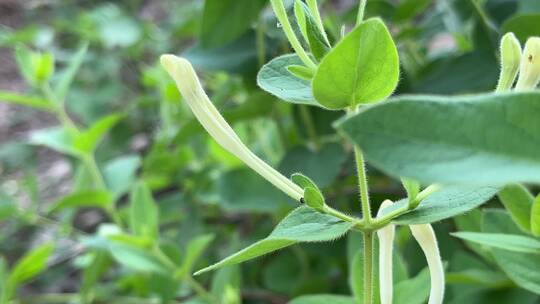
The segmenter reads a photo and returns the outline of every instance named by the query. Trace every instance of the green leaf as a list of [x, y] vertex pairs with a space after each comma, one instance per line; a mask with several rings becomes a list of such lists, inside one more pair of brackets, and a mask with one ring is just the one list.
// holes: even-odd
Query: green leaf
[[535, 36], [540, 36], [540, 30], [537, 25], [540, 23], [540, 14], [536, 13], [526, 13], [524, 14], [517, 14], [507, 19], [502, 26], [502, 31], [505, 33], [509, 32], [513, 32], [520, 41], [520, 42], [525, 43], [528, 38]]
[[410, 179], [404, 178], [401, 179], [402, 184], [406, 191], [408, 200], [409, 207], [412, 209], [416, 208], [415, 203], [416, 205], [416, 199], [420, 191], [420, 186], [422, 185], [416, 181]]
[[111, 114], [100, 119], [94, 123], [88, 129], [84, 131], [75, 139], [74, 143], [74, 147], [78, 150], [86, 154], [90, 153], [94, 151], [101, 140], [108, 131], [116, 125], [123, 116], [118, 114]]
[[113, 243], [110, 247], [110, 253], [117, 262], [126, 267], [136, 271], [158, 273], [166, 275], [170, 274], [172, 270], [151, 253], [136, 247], [122, 244]]
[[5, 303], [7, 302], [8, 298], [7, 292], [6, 288], [7, 280], [9, 273], [9, 271], [7, 263], [4, 257], [0, 256], [0, 302]]
[[399, 21], [407, 21], [413, 18], [428, 8], [431, 3], [431, 0], [404, 0], [399, 3], [394, 13], [394, 20]]
[[533, 253], [540, 254], [540, 241], [530, 237], [518, 235], [497, 233], [488, 233], [466, 232], [457, 232], [452, 234], [453, 236], [469, 241], [490, 247], [502, 249], [510, 251], [528, 253]]
[[408, 96], [397, 98], [390, 102], [371, 107], [338, 123], [339, 127], [357, 144], [361, 147], [368, 162], [392, 176], [412, 178], [424, 183], [460, 183], [474, 185], [493, 185], [520, 182], [540, 182], [540, 128], [538, 121], [540, 113], [540, 92], [519, 93], [470, 95], [456, 97]]
[[34, 71], [32, 64], [32, 52], [27, 48], [21, 45], [18, 45], [15, 50], [15, 58], [19, 69], [22, 75], [29, 84], [35, 84], [36, 81]]
[[22, 95], [17, 93], [4, 91], [0, 91], [0, 102], [5, 102], [25, 106], [32, 107], [37, 109], [49, 111], [53, 111], [53, 107], [52, 107], [47, 100], [39, 97]]
[[[330, 50], [330, 46], [324, 35], [318, 25], [314, 17], [311, 13], [308, 7], [304, 3], [299, 0], [296, 0], [295, 5], [295, 14], [302, 17], [297, 18], [300, 28], [303, 29], [303, 33], [309, 44], [312, 53], [317, 60], [321, 60], [326, 54]], [[298, 13], [301, 9], [304, 13]]]
[[301, 296], [294, 299], [289, 302], [289, 304], [330, 304], [328, 303], [337, 304], [359, 304], [353, 298], [348, 296], [334, 295], [307, 295], [305, 296]]
[[313, 96], [310, 82], [304, 79], [296, 77], [287, 68], [291, 66], [298, 66], [302, 65], [302, 62], [296, 54], [287, 54], [273, 59], [262, 67], [257, 76], [257, 83], [262, 89], [284, 101], [297, 104], [302, 104], [320, 106], [315, 100]]
[[139, 182], [134, 187], [130, 195], [130, 228], [135, 235], [157, 239], [159, 232], [159, 215], [158, 208], [150, 190], [143, 182]]
[[44, 244], [26, 253], [14, 266], [9, 275], [7, 284], [8, 294], [13, 294], [17, 286], [35, 277], [46, 269], [47, 261], [54, 250], [54, 244]]
[[32, 132], [30, 138], [30, 143], [37, 145], [42, 145], [61, 153], [77, 157], [82, 156], [79, 150], [75, 148], [74, 144], [74, 135], [71, 131], [66, 129], [62, 127], [53, 127], [51, 128], [43, 129]]
[[127, 192], [132, 186], [136, 178], [136, 173], [138, 168], [141, 164], [141, 158], [136, 155], [125, 155], [112, 160], [107, 163], [104, 168], [103, 173], [108, 189], [113, 193], [114, 197], [119, 197]]
[[294, 14], [296, 18], [296, 22], [304, 40], [308, 42], [307, 28], [306, 21], [306, 13], [304, 9], [305, 5], [302, 1], [296, 0], [295, 0], [294, 7]]
[[296, 77], [304, 80], [309, 81], [313, 78], [314, 74], [313, 70], [307, 67], [300, 65], [289, 65], [291, 66], [287, 66], [287, 71], [289, 72]]
[[68, 208], [95, 207], [107, 209], [113, 201], [112, 198], [111, 193], [107, 191], [93, 190], [87, 190], [85, 191], [81, 191], [70, 194], [55, 202], [49, 209], [48, 213], [56, 212]]
[[310, 187], [306, 187], [304, 190], [304, 198], [306, 205], [312, 208], [321, 212], [323, 211], [325, 204], [325, 200], [322, 194], [318, 189]]
[[42, 54], [38, 53], [32, 53], [30, 58], [34, 72], [34, 77], [38, 84], [44, 83], [50, 79], [54, 72], [55, 63], [53, 55], [50, 53], [46, 53]]
[[352, 293], [357, 301], [361, 303], [363, 299], [364, 280], [363, 276], [364, 264], [364, 256], [363, 251], [360, 251], [355, 254], [353, 259], [349, 268], [350, 269], [349, 276], [349, 286], [351, 287]]
[[[415, 224], [424, 224], [438, 221], [464, 213], [477, 207], [489, 200], [498, 192], [499, 188], [493, 187], [447, 186], [431, 195], [421, 202], [417, 208], [394, 219], [395, 223], [406, 225]], [[391, 211], [408, 206], [408, 199], [402, 199], [385, 209], [381, 214], [386, 214]]]
[[237, 264], [301, 242], [321, 242], [334, 240], [340, 238], [354, 226], [354, 223], [344, 222], [332, 216], [320, 213], [306, 206], [302, 206], [294, 210], [278, 224], [273, 232], [266, 238], [228, 257], [217, 263], [196, 272], [196, 275], [229, 265]]
[[358, 26], [341, 40], [322, 60], [313, 80], [313, 93], [317, 101], [324, 106], [331, 109], [343, 109], [360, 104], [382, 101], [392, 94], [397, 85], [399, 78], [399, 61], [397, 49], [388, 30], [383, 22], [379, 19], [369, 19]]
[[84, 300], [89, 303], [91, 302], [92, 296], [95, 291], [96, 284], [98, 283], [101, 276], [108, 270], [111, 263], [111, 259], [105, 251], [99, 250], [94, 250], [84, 255], [90, 260], [87, 265], [83, 265], [85, 266], [82, 273], [81, 286], [80, 292], [84, 302]]
[[[173, 266], [159, 258], [149, 249], [136, 242], [123, 238], [121, 233], [116, 233], [105, 237], [99, 236], [94, 236], [83, 239], [81, 243], [90, 248], [104, 250], [110, 254], [116, 262], [125, 267], [134, 271], [146, 273], [157, 273], [165, 275], [169, 275], [174, 272]], [[113, 239], [118, 236], [118, 240]]]
[[222, 46], [236, 39], [246, 32], [254, 21], [257, 20], [259, 13], [266, 4], [266, 0], [206, 0], [203, 13], [201, 31], [201, 40], [204, 47], [213, 48]]
[[295, 173], [291, 175], [291, 180], [296, 184], [302, 188], [305, 189], [303, 188], [311, 187], [315, 189], [319, 189], [317, 185], [308, 177], [300, 173]]
[[538, 196], [537, 196], [532, 207], [531, 212], [531, 232], [536, 236], [540, 237], [540, 195]]
[[88, 47], [88, 43], [83, 43], [79, 48], [77, 52], [74, 54], [65, 70], [60, 73], [59, 79], [54, 91], [57, 98], [61, 101], [65, 100], [70, 87], [78, 71], [84, 60]]
[[303, 189], [304, 191], [303, 199], [307, 206], [319, 211], [322, 212], [324, 211], [325, 201], [324, 197], [322, 193], [318, 187], [311, 179], [306, 176], [299, 173], [295, 173], [291, 176], [291, 180]]
[[421, 304], [426, 303], [429, 296], [430, 290], [430, 279], [429, 270], [430, 269], [426, 268], [421, 271], [413, 278], [400, 282], [395, 286], [395, 290], [394, 299], [407, 299], [407, 304]]
[[257, 72], [257, 50], [256, 35], [251, 31], [238, 39], [217, 48], [213, 48], [209, 49], [197, 44], [190, 48], [182, 54], [186, 59], [190, 61], [197, 70], [210, 71], [225, 71], [233, 73], [251, 74]]
[[531, 231], [531, 209], [533, 205], [534, 198], [527, 188], [519, 184], [512, 184], [506, 186], [498, 193], [498, 197], [505, 207], [509, 212], [515, 222], [525, 231]]
[[[498, 266], [506, 273], [511, 280], [521, 287], [537, 294], [540, 294], [540, 268], [540, 260], [537, 254], [515, 252], [494, 248], [491, 249], [492, 253]], [[521, 234], [522, 232], [512, 220], [508, 213], [495, 210], [491, 210], [484, 213], [483, 228], [483, 232], [488, 233]]]
[[241, 284], [241, 274], [240, 267], [236, 266], [230, 266], [219, 269], [215, 274], [212, 279], [211, 288], [211, 292], [214, 297], [218, 299], [219, 303], [236, 304], [241, 304], [241, 296], [240, 292]]
[[186, 275], [190, 275], [197, 260], [203, 253], [214, 239], [215, 236], [212, 234], [205, 235], [199, 236], [189, 242], [187, 245], [186, 253], [183, 257], [182, 263], [179, 269], [178, 274], [180, 278], [184, 278]]

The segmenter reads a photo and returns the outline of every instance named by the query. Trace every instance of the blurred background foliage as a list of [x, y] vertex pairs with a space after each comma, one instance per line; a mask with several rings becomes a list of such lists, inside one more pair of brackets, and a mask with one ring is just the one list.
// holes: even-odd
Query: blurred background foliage
[[[341, 114], [306, 106], [283, 103], [257, 88], [255, 76], [260, 66], [277, 56], [291, 51], [266, 0], [145, 0], [93, 1], [57, 0], [0, 0], [0, 102], [0, 147], [0, 303], [41, 303], [282, 303], [305, 294], [352, 294], [356, 290], [348, 283], [360, 237], [353, 233], [347, 238], [330, 243], [296, 246], [251, 262], [194, 278], [191, 272], [267, 235], [278, 221], [298, 203], [291, 201], [210, 139], [183, 103], [173, 83], [157, 63], [160, 53], [175, 53], [186, 57], [195, 65], [213, 102], [252, 150], [287, 175], [300, 171], [313, 178], [324, 190], [331, 203], [350, 213], [359, 213], [352, 153], [331, 125]], [[401, 60], [401, 81], [396, 94], [418, 93], [455, 94], [489, 91], [495, 88], [499, 67], [497, 55], [499, 38], [503, 32], [513, 31], [523, 43], [528, 36], [540, 36], [540, 2], [536, 0], [368, 0], [367, 17], [380, 16], [387, 23], [398, 46]], [[448, 261], [448, 303], [539, 303], [539, 288], [514, 277], [510, 278], [487, 249], [454, 239], [448, 234], [456, 229], [480, 230], [480, 210], [435, 225], [444, 260]], [[396, 303], [425, 303], [430, 286], [424, 259], [406, 229], [398, 229], [397, 277]], [[354, 25], [357, 2], [352, 0], [320, 0], [326, 25], [332, 41]], [[369, 174], [373, 200], [377, 204], [387, 197], [397, 199], [406, 196], [399, 183], [372, 169]], [[512, 223], [496, 199], [488, 204], [489, 214], [511, 229]]]

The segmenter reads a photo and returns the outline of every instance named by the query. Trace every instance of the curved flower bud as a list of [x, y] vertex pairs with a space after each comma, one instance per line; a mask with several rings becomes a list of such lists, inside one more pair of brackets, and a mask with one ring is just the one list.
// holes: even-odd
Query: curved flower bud
[[[392, 304], [393, 298], [393, 246], [395, 235], [395, 225], [390, 224], [377, 231], [377, 235], [379, 239], [379, 276], [380, 296], [381, 304]], [[392, 205], [392, 201], [386, 199], [381, 205], [378, 212], [378, 216], [381, 216], [382, 210]]]
[[516, 90], [520, 91], [529, 90], [534, 90], [540, 81], [540, 37], [532, 37], [527, 40], [525, 45], [521, 62], [520, 73], [516, 86]]
[[500, 50], [501, 70], [499, 80], [497, 87], [497, 91], [503, 91], [511, 89], [519, 71], [521, 58], [521, 47], [520, 43], [513, 33], [507, 33], [502, 37], [500, 46]]
[[186, 59], [171, 55], [162, 55], [160, 59], [162, 66], [175, 81], [178, 88], [183, 97], [195, 116], [208, 133], [225, 149], [236, 156], [251, 168], [275, 186], [297, 201], [300, 201], [303, 195], [302, 189], [258, 157], [253, 152], [248, 149], [214, 106], [203, 89], [192, 66]]
[[422, 249], [427, 260], [431, 278], [431, 290], [428, 304], [443, 304], [445, 283], [444, 270], [435, 234], [431, 225], [427, 224], [421, 224], [419, 225], [410, 225], [410, 228], [414, 237], [417, 241]]

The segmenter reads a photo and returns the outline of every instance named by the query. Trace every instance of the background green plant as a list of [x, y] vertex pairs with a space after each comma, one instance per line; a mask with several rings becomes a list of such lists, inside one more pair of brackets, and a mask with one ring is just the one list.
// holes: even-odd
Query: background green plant
[[[241, 266], [232, 266], [193, 279], [192, 273], [266, 236], [296, 205], [210, 139], [180, 100], [177, 89], [155, 60], [164, 52], [178, 53], [188, 58], [201, 74], [212, 100], [250, 148], [286, 175], [302, 171], [322, 189], [328, 203], [352, 214], [361, 214], [357, 202], [356, 173], [352, 151], [332, 125], [342, 114], [322, 109], [310, 91], [309, 82], [294, 78], [295, 95], [280, 90], [280, 75], [290, 77], [286, 66], [303, 62], [292, 51], [266, 1], [182, 1], [48, 2], [35, 4], [6, 1], [0, 36], [2, 69], [0, 99], [10, 105], [2, 104], [0, 217], [1, 225], [0, 302], [43, 303], [286, 303], [350, 303], [363, 295], [359, 289], [362, 271], [361, 236], [356, 233], [330, 243], [296, 245]], [[539, 36], [540, 6], [534, 0], [370, 1], [366, 4], [365, 17], [381, 17], [394, 37], [400, 57], [400, 82], [395, 94], [453, 94], [494, 91], [499, 74], [498, 43], [501, 34], [512, 30], [523, 44], [528, 36]], [[433, 207], [422, 221], [434, 222], [447, 268], [448, 303], [538, 303], [540, 287], [538, 249], [532, 239], [540, 235], [540, 204], [534, 197], [536, 187], [508, 186], [484, 207], [441, 222], [437, 222], [478, 206], [485, 200], [464, 196], [465, 207], [454, 200], [444, 201], [445, 193], [469, 193], [460, 188], [440, 190], [411, 214], [398, 218], [404, 225], [422, 219], [423, 207]], [[417, 111], [417, 103], [400, 100], [355, 117], [372, 130], [361, 128], [355, 133], [369, 160], [396, 176], [406, 175], [427, 182], [448, 180], [436, 171], [418, 170], [422, 164], [406, 159], [408, 172], [427, 174], [413, 177], [391, 168], [400, 158], [379, 159], [377, 154], [395, 143], [390, 140], [372, 141], [361, 139], [363, 132], [380, 132], [380, 114], [371, 119], [370, 112], [385, 111], [386, 128], [407, 132], [398, 119], [399, 106]], [[407, 229], [398, 228], [395, 261], [395, 298], [411, 303], [425, 303], [430, 288], [424, 260]], [[322, 10], [330, 44], [340, 40], [342, 25], [354, 26], [358, 11], [354, 1], [322, 1]], [[382, 200], [408, 197], [399, 182], [370, 167], [371, 201], [375, 210]], [[538, 161], [504, 174], [483, 176], [487, 182], [504, 178], [504, 182], [539, 182], [531, 172]], [[509, 146], [507, 157], [514, 159], [535, 153], [534, 142], [525, 149]], [[472, 108], [470, 114], [490, 126], [497, 115]], [[461, 170], [451, 182], [478, 180], [478, 171]], [[538, 108], [526, 101], [512, 104], [520, 114]], [[432, 130], [429, 120], [404, 118], [413, 131], [415, 123]], [[434, 151], [419, 151], [415, 145], [406, 145], [403, 157]], [[307, 37], [324, 54], [325, 37]], [[509, 251], [499, 234], [520, 235], [509, 241], [514, 251]], [[463, 119], [449, 110], [445, 119]], [[259, 89], [256, 84], [280, 98], [287, 104]], [[425, 113], [414, 112], [432, 119], [434, 126], [438, 120]], [[448, 233], [458, 231], [455, 235], [469, 241], [463, 242]], [[352, 119], [340, 126], [345, 132]], [[294, 72], [310, 78], [309, 71]], [[395, 205], [408, 205], [406, 198]], [[488, 237], [495, 237], [501, 250]], [[409, 133], [412, 143], [418, 134]], [[486, 189], [487, 198], [496, 192]]]

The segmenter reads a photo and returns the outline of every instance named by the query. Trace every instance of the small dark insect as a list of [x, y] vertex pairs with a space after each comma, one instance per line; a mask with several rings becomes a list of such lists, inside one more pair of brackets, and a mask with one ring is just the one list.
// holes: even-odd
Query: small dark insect
[[533, 61], [533, 55], [531, 54], [529, 54], [528, 59], [531, 64]]
[[305, 202], [304, 198], [300, 198], [300, 202], [301, 204], [305, 204]]

